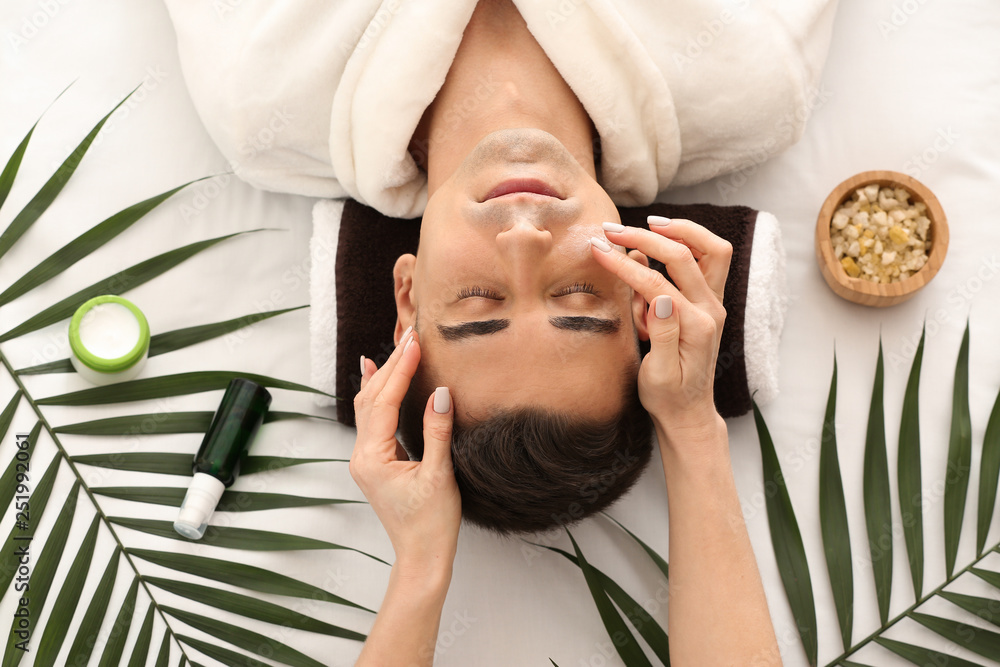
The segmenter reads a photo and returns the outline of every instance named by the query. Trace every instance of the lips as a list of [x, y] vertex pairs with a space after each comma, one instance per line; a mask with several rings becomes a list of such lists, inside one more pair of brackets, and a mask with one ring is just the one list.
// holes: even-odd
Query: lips
[[498, 185], [488, 192], [483, 201], [485, 201], [499, 197], [523, 193], [563, 199], [552, 187], [541, 181], [536, 179], [510, 179]]

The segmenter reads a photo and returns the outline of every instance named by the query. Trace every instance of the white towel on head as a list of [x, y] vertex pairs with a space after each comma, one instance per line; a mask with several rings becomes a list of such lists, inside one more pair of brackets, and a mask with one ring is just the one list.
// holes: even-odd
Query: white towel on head
[[[477, 0], [358, 0], [318, 3], [295, 0], [231, 4], [180, 0], [165, 0], [177, 33], [180, 60], [192, 99], [210, 134], [241, 179], [266, 189], [324, 197], [352, 197], [392, 217], [421, 216], [427, 198], [426, 179], [407, 151], [414, 129], [446, 77]], [[828, 48], [837, 0], [514, 0], [530, 31], [582, 103], [600, 135], [602, 183], [618, 205], [646, 205], [668, 185], [689, 185], [760, 162], [794, 143], [803, 131]]]
[[322, 406], [333, 406], [337, 401], [331, 397], [336, 394], [337, 329], [337, 309], [335, 279], [336, 255], [338, 244], [340, 225], [344, 204], [344, 200], [321, 200], [313, 206], [313, 233], [310, 243], [310, 255], [313, 259], [310, 271], [310, 330], [311, 386], [330, 395], [313, 394], [315, 404]]

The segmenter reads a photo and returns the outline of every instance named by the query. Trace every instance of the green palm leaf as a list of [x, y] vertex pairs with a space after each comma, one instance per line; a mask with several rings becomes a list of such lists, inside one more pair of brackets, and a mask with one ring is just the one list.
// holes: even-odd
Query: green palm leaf
[[757, 404], [753, 402], [754, 418], [762, 453], [763, 471], [766, 488], [774, 488], [774, 493], [766, 493], [766, 506], [771, 536], [780, 576], [810, 665], [815, 665], [818, 659], [817, 624], [812, 588], [804, 546], [801, 535], [772, 439]]
[[621, 528], [625, 532], [642, 548], [662, 573], [665, 578], [669, 578], [669, 569], [667, 561], [663, 559], [660, 555], [632, 532], [613, 517], [607, 514], [603, 514]]
[[[76, 170], [87, 151], [101, 129], [110, 117], [129, 97], [131, 93], [100, 120], [23, 209], [14, 218], [0, 237], [0, 259], [7, 252], [48, 208]], [[24, 152], [22, 146], [26, 149], [28, 139], [33, 131], [34, 126], [26, 138], [22, 141], [5, 170], [3, 176], [7, 176], [8, 170], [15, 161], [18, 166]], [[9, 182], [13, 182], [16, 167], [15, 165], [9, 176]], [[5, 187], [9, 190], [10, 186], [7, 182], [3, 181]]]
[[110, 634], [99, 662], [99, 667], [116, 667], [120, 666], [126, 640], [136, 609], [136, 602], [139, 584], [139, 577], [134, 577], [118, 614], [112, 627], [117, 631]]
[[[366, 504], [361, 501], [324, 498], [314, 498], [272, 493], [237, 491], [225, 491], [219, 502], [217, 511], [227, 511], [238, 512], [342, 504]], [[188, 490], [183, 487], [91, 487], [94, 494], [137, 502], [180, 507]]]
[[957, 360], [953, 396], [951, 432], [949, 442], [947, 471], [945, 477], [944, 508], [944, 526], [946, 570], [949, 577], [953, 574], [955, 566], [966, 502], [971, 464], [971, 421], [969, 401], [969, 358], [970, 330], [968, 320]]
[[[231, 667], [269, 667], [271, 664], [244, 655], [226, 648], [208, 643], [190, 636], [178, 634], [177, 638], [182, 642]], [[198, 663], [191, 661], [192, 666], [199, 667]], [[182, 658], [181, 666], [183, 667], [186, 658]]]
[[183, 597], [212, 606], [225, 611], [286, 627], [291, 627], [306, 631], [361, 641], [366, 640], [366, 635], [323, 622], [282, 606], [244, 595], [217, 589], [218, 588], [154, 577], [147, 577], [143, 580], [154, 586]]
[[71, 316], [83, 303], [94, 297], [109, 294], [119, 295], [137, 287], [162, 274], [184, 261], [205, 250], [227, 239], [264, 230], [252, 230], [231, 234], [190, 244], [161, 254], [132, 266], [81, 290], [44, 310], [0, 336], [0, 343], [56, 323]]
[[[18, 473], [24, 471], [25, 461], [29, 461], [42, 426], [41, 422], [37, 422], [28, 435], [26, 447], [23, 451], [25, 455], [22, 460], [17, 456], [13, 457], [10, 463], [0, 478], [0, 507], [8, 507], [19, 487]], [[13, 415], [20, 394], [18, 393], [8, 405], [11, 415], [0, 415], [0, 422], [8, 416], [8, 424], [0, 424], [0, 439], [4, 436], [9, 425], [9, 420]]]
[[[29, 453], [35, 458], [46, 447], [57, 450], [30, 492], [30, 525], [12, 528], [0, 551], [0, 598], [15, 587], [17, 544], [31, 538], [32, 558], [30, 615], [38, 629], [29, 658], [36, 664], [52, 664], [68, 640], [68, 664], [137, 665], [155, 661], [156, 666], [167, 665], [174, 642], [181, 652], [176, 665], [197, 665], [188, 654], [195, 650], [229, 664], [244, 664], [253, 659], [210, 641], [178, 635], [161, 611], [157, 596], [167, 590], [242, 615], [247, 621], [272, 627], [284, 625], [359, 641], [365, 636], [245, 594], [216, 591], [205, 583], [219, 581], [251, 591], [267, 592], [341, 605], [340, 612], [373, 611], [283, 574], [230, 561], [129, 548], [119, 537], [126, 525], [178, 539], [167, 522], [150, 522], [144, 518], [110, 521], [100, 505], [107, 496], [174, 505], [183, 488], [91, 487], [81, 471], [84, 465], [101, 465], [124, 471], [139, 470], [191, 476], [191, 453], [110, 451], [96, 456], [70, 457], [60, 440], [61, 433], [104, 435], [159, 433], [204, 433], [214, 412], [161, 413], [98, 419], [53, 429], [46, 405], [105, 405], [126, 401], [195, 394], [224, 388], [232, 377], [245, 377], [274, 388], [314, 393], [316, 389], [280, 379], [234, 371], [184, 373], [38, 399], [19, 376], [72, 370], [66, 359], [16, 371], [0, 349], [0, 374], [8, 373], [12, 389], [0, 400], [0, 439], [6, 437], [19, 406], [28, 405], [36, 421], [29, 438]], [[97, 282], [58, 303], [43, 303], [41, 290], [30, 291], [84, 259], [112, 252], [120, 234], [183, 187], [144, 200], [106, 218], [52, 254], [29, 261], [30, 270], [0, 287], [0, 306], [24, 295], [36, 299], [34, 315], [15, 327], [5, 318], [0, 343], [27, 335], [68, 318], [83, 301], [99, 294], [119, 294], [159, 277], [200, 252], [247, 231], [200, 241], [160, 254]], [[0, 256], [6, 253], [52, 204], [113, 112], [100, 121], [0, 235]], [[155, 334], [149, 356], [165, 354], [234, 332], [299, 306]], [[296, 536], [243, 529], [215, 529], [209, 538], [228, 548], [314, 548], [351, 550], [384, 563], [356, 548]], [[225, 494], [220, 510], [238, 511], [315, 506], [359, 502], [278, 494], [233, 492]], [[241, 466], [245, 475], [312, 463], [346, 460], [261, 456], [246, 458]], [[0, 174], [0, 206], [6, 202], [38, 123], [23, 138]], [[142, 581], [134, 562], [142, 557], [198, 578], [200, 583], [175, 581], [171, 578]], [[9, 507], [17, 493], [17, 460], [4, 463], [0, 481], [0, 507]], [[231, 632], [234, 646], [243, 646], [264, 636], [241, 626], [215, 626], [215, 636]], [[95, 545], [108, 539], [115, 545], [107, 566], [94, 567]], [[59, 508], [47, 535], [35, 535], [35, 529], [48, 507]], [[121, 605], [110, 603], [121, 567], [129, 588]], [[327, 417], [277, 410], [270, 412], [268, 421]], [[66, 473], [73, 481], [68, 496], [54, 492], [56, 476]], [[24, 663], [22, 651], [6, 650], [2, 665]], [[294, 664], [319, 664], [285, 646]], [[91, 516], [89, 530], [71, 531], [72, 522]], [[162, 637], [152, 638], [158, 613], [166, 625]], [[68, 558], [65, 578], [57, 582], [55, 576], [62, 558]], [[77, 502], [93, 504], [95, 512], [76, 511]], [[199, 284], [198, 299], [211, 298], [211, 292]], [[83, 590], [94, 590], [85, 605], [79, 602]], [[150, 600], [137, 602], [141, 586]], [[91, 576], [99, 580], [96, 586], [86, 585]], [[72, 637], [69, 628], [80, 623]], [[14, 624], [5, 649], [14, 636]]]
[[943, 637], [978, 654], [993, 660], [1000, 660], [1000, 634], [961, 622], [920, 613], [912, 612], [911, 618]]
[[630, 667], [651, 667], [651, 664], [612, 604], [595, 571], [586, 560], [571, 533], [567, 531], [576, 555], [578, 565], [582, 571], [588, 587], [609, 636], [617, 639], [613, 643], [622, 660]]
[[[647, 611], [618, 584], [598, 568], [591, 566], [601, 585], [611, 599], [633, 625], [650, 647], [663, 665], [670, 666], [668, 636], [661, 626], [651, 617]], [[579, 567], [580, 563], [578, 558], [561, 549], [543, 545], [535, 544], [560, 555]]]
[[[76, 508], [80, 484], [77, 480], [73, 486], [53, 527], [44, 545], [40, 549], [38, 559], [32, 570], [30, 589], [31, 594], [26, 609], [27, 617], [37, 624], [52, 583], [52, 578], [62, 556]], [[2, 663], [3, 667], [13, 667], [19, 664], [26, 652], [17, 648], [19, 641], [25, 638], [19, 636], [19, 620], [16, 615], [12, 623]], [[38, 548], [33, 545], [32, 551]]]
[[19, 562], [18, 553], [18, 547], [30, 544], [33, 539], [38, 520], [44, 514], [61, 461], [62, 456], [55, 456], [31, 494], [30, 503], [30, 511], [32, 519], [25, 530], [15, 524], [3, 546], [3, 550], [0, 554], [0, 600], [6, 592], [18, 569]]
[[899, 436], [899, 443], [897, 464], [898, 492], [903, 528], [915, 598], [921, 598], [923, 585], [923, 531], [920, 430], [919, 419], [919, 388], [926, 330], [926, 325], [923, 330], [912, 364], [904, 395]]
[[883, 400], [884, 368], [881, 338], [869, 415], [864, 458], [863, 488], [866, 524], [872, 568], [881, 624], [887, 623], [891, 595], [892, 573], [892, 535], [891, 502], [884, 422], [884, 404]]
[[131, 554], [141, 559], [167, 568], [219, 582], [238, 586], [263, 593], [310, 599], [343, 605], [374, 613], [374, 611], [337, 596], [311, 584], [305, 583], [284, 575], [241, 563], [193, 555], [137, 549], [132, 549]]
[[120, 547], [116, 547], [84, 615], [69, 653], [68, 664], [77, 665], [83, 665], [88, 664], [107, 610], [118, 569], [121, 552]]
[[[209, 340], [232, 333], [261, 321], [289, 312], [299, 310], [308, 306], [299, 306], [290, 308], [253, 314], [220, 322], [184, 328], [158, 334], [151, 335], [148, 356], [152, 357], [185, 348]], [[33, 375], [53, 373], [76, 372], [68, 358], [17, 370], [18, 375]]]
[[915, 646], [879, 636], [875, 641], [884, 647], [916, 665], [935, 665], [943, 667], [982, 667], [978, 664], [934, 650]]
[[[75, 464], [90, 465], [124, 471], [157, 473], [192, 477], [193, 454], [132, 452], [120, 453], [111, 453], [75, 456], [70, 458]], [[263, 472], [272, 471], [287, 467], [312, 463], [348, 462], [344, 459], [313, 459], [266, 456], [247, 456], [241, 464], [241, 475], [245, 476]]]
[[168, 606], [161, 606], [163, 612], [178, 619], [192, 627], [248, 651], [273, 658], [294, 667], [325, 667], [323, 664], [296, 650], [282, 643], [260, 634], [222, 621]]
[[41, 262], [0, 294], [0, 305], [6, 304], [27, 292], [46, 282], [119, 235], [164, 201], [196, 180], [177, 187], [120, 211], [78, 237]]
[[148, 608], [135, 644], [133, 648], [129, 662], [127, 667], [144, 667], [151, 642], [152, 628], [155, 609], [151, 603]]
[[56, 600], [38, 647], [35, 665], [53, 666], [72, 619], [91, 563], [99, 527], [100, 515], [95, 515]]
[[982, 555], [994, 513], [1000, 469], [1000, 393], [998, 393], [985, 431], [980, 469], [977, 522], [977, 555]]
[[[311, 538], [262, 530], [210, 525], [205, 535], [199, 543], [224, 548], [252, 551], [279, 551], [324, 549], [353, 551], [384, 564], [391, 565], [386, 561], [358, 549]], [[139, 531], [148, 534], [175, 540], [191, 541], [174, 531], [172, 522], [166, 521], [110, 516], [107, 520], [113, 524]]]
[[[55, 427], [54, 432], [64, 434], [104, 436], [127, 435], [141, 434], [146, 435], [159, 434], [206, 433], [215, 413], [210, 411], [189, 411], [187, 412], [168, 412], [140, 414], [101, 419]], [[270, 423], [284, 420], [313, 418], [330, 421], [329, 418], [301, 413], [270, 411], [265, 415], [264, 423]]]
[[267, 387], [322, 394], [327, 395], [323, 392], [301, 384], [281, 380], [261, 375], [236, 371], [197, 371], [135, 380], [87, 389], [37, 400], [38, 405], [53, 405], [76, 406], [106, 404], [171, 397], [224, 389], [233, 378], [244, 378]]
[[837, 363], [835, 354], [834, 364], [823, 427], [820, 456], [819, 489], [820, 521], [827, 566], [844, 648], [850, 647], [852, 634], [854, 602], [853, 595], [853, 565], [849, 529], [837, 447], [836, 430]]

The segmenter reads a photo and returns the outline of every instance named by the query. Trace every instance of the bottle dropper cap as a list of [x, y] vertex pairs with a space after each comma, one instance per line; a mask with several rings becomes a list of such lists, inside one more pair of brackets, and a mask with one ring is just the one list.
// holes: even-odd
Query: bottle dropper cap
[[205, 473], [195, 473], [180, 509], [179, 515], [173, 525], [177, 532], [190, 539], [201, 539], [206, 531], [208, 523], [225, 489], [225, 485], [219, 480]]

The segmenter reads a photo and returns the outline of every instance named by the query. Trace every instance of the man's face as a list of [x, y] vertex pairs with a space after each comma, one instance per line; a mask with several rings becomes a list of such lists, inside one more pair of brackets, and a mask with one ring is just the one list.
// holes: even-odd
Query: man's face
[[397, 337], [406, 326], [416, 324], [420, 339], [423, 369], [440, 385], [449, 385], [461, 417], [486, 418], [493, 408], [533, 407], [608, 419], [620, 409], [626, 372], [637, 367], [636, 329], [645, 338], [645, 302], [630, 287], [598, 265], [591, 255], [590, 236], [603, 238], [602, 221], [620, 222], [616, 207], [596, 181], [552, 135], [539, 130], [518, 129], [497, 131], [483, 138], [449, 179], [432, 193], [422, 220], [418, 256], [404, 255], [396, 264]]

